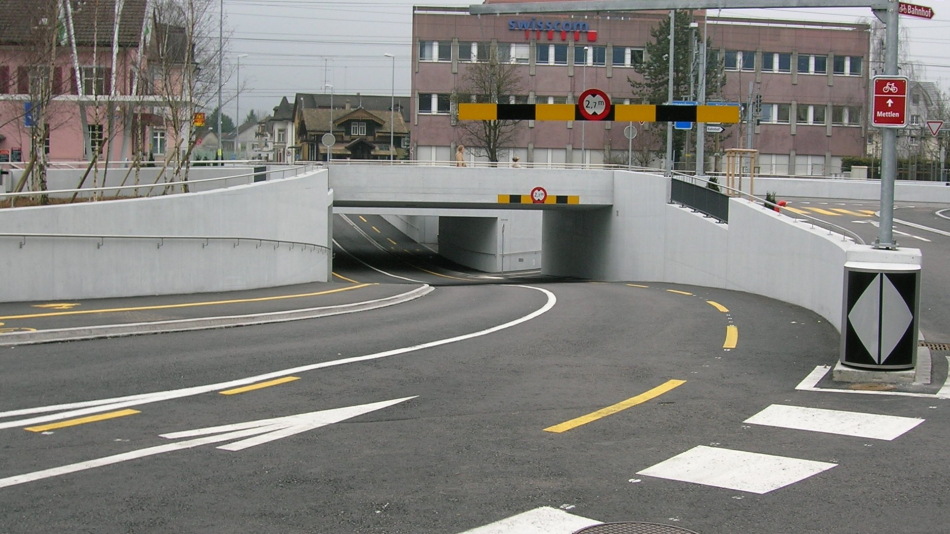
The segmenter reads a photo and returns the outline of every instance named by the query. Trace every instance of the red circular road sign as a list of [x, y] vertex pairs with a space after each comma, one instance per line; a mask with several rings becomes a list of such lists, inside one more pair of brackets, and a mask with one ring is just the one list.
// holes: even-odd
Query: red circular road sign
[[588, 89], [581, 94], [578, 101], [578, 104], [581, 115], [588, 120], [603, 120], [607, 115], [611, 109], [611, 105], [609, 97], [604, 91], [597, 89]]
[[547, 197], [547, 191], [542, 187], [535, 187], [531, 192], [531, 196], [532, 202], [536, 204], [540, 204], [544, 203]]

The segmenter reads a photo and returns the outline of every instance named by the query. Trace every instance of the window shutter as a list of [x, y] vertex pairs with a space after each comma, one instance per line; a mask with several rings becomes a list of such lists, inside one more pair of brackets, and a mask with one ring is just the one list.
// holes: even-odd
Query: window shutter
[[9, 85], [10, 81], [9, 76], [9, 66], [0, 66], [0, 94], [7, 94], [9, 91]]
[[104, 68], [103, 71], [104, 80], [103, 81], [104, 95], [108, 96], [112, 94], [111, 88], [112, 72], [112, 68]]
[[17, 70], [17, 94], [29, 94], [29, 71], [28, 67], [20, 66]]
[[53, 67], [53, 95], [60, 95], [64, 93], [62, 70], [60, 67]]

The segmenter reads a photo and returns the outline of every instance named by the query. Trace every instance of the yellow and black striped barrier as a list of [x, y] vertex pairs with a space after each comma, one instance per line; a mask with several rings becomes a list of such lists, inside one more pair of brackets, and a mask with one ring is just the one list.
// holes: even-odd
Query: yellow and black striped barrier
[[[612, 106], [606, 115], [597, 121], [638, 122], [686, 122], [734, 124], [740, 122], [740, 111], [738, 106], [730, 105], [647, 105], [621, 104]], [[588, 120], [582, 115], [578, 106], [574, 104], [489, 104], [459, 103], [458, 108], [458, 120], [479, 120], [483, 121], [502, 120], [571, 121], [581, 121]]]
[[512, 195], [502, 194], [498, 194], [498, 204], [566, 204], [575, 205], [580, 204], [580, 197], [576, 195], [550, 195], [539, 201], [534, 199], [531, 195], [520, 195], [516, 194]]

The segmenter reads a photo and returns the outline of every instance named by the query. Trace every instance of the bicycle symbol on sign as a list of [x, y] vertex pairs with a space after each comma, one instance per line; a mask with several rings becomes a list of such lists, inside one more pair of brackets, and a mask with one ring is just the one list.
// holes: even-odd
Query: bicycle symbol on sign
[[884, 93], [897, 93], [899, 90], [897, 86], [893, 81], [889, 81], [883, 86], [882, 91]]

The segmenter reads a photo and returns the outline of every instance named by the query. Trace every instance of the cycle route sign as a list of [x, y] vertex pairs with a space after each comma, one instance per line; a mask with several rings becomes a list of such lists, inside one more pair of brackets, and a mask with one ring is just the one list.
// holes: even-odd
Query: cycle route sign
[[907, 126], [907, 93], [908, 81], [907, 77], [883, 76], [873, 77], [872, 121], [871, 125], [875, 127], [881, 127], [902, 128]]

